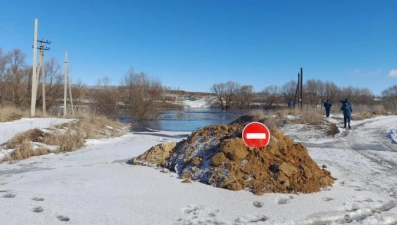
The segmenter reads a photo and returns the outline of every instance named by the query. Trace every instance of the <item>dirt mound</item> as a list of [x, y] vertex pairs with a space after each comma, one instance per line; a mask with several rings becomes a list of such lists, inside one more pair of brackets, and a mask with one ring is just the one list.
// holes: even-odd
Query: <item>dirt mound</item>
[[323, 187], [331, 185], [335, 180], [326, 169], [322, 169], [311, 159], [306, 148], [300, 144], [295, 143], [277, 130], [271, 130], [271, 139], [268, 146], [260, 148], [251, 148], [246, 147], [241, 137], [244, 123], [235, 123], [230, 125], [213, 125], [205, 127], [192, 133], [187, 139], [177, 143], [160, 144], [153, 147], [142, 155], [132, 159], [132, 164], [157, 164], [177, 173], [181, 178], [194, 180], [214, 186], [234, 190], [248, 190], [258, 195], [269, 192], [297, 192], [306, 193], [319, 191]]
[[165, 143], [156, 145], [152, 147], [141, 155], [132, 159], [131, 163], [135, 165], [145, 165], [154, 166], [158, 165], [159, 166], [164, 167], [168, 164], [167, 163], [166, 159], [169, 158], [170, 152], [173, 151], [173, 150], [176, 145], [175, 141], [170, 143]]

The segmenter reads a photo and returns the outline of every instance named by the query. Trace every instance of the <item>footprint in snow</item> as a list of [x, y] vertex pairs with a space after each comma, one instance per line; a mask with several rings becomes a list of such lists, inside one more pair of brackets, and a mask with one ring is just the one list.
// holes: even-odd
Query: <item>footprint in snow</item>
[[57, 216], [58, 220], [65, 222], [68, 222], [70, 219], [68, 217], [61, 215], [59, 215]]
[[7, 193], [3, 195], [3, 198], [15, 198], [16, 196], [16, 194], [11, 193]]
[[270, 219], [266, 216], [262, 215], [245, 215], [235, 220], [235, 224], [249, 224], [253, 223], [262, 222]]
[[264, 205], [264, 203], [259, 201], [254, 201], [253, 204], [255, 207], [260, 208]]
[[322, 198], [321, 199], [321, 200], [326, 201], [330, 201], [334, 200], [334, 198], [324, 197]]
[[34, 197], [30, 199], [33, 199], [31, 200], [38, 201], [44, 201], [45, 199], [44, 198]]
[[184, 214], [188, 215], [189, 214], [197, 214], [201, 211], [203, 211], [204, 207], [203, 205], [188, 205], [187, 207], [183, 209]]
[[213, 210], [209, 208], [204, 205], [199, 204], [197, 205], [188, 205], [182, 209], [182, 211], [184, 215], [183, 216], [176, 219], [176, 225], [189, 224], [212, 224], [225, 225], [227, 224], [223, 222], [218, 220], [217, 217], [219, 210]]
[[33, 208], [32, 211], [38, 213], [42, 212], [45, 210], [40, 206]]
[[294, 198], [293, 196], [280, 196], [277, 201], [278, 204], [286, 204], [290, 202], [290, 200]]

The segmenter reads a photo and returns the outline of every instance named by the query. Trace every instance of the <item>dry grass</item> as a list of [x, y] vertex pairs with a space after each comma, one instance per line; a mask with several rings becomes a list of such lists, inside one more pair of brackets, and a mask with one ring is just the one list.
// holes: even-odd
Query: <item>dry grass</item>
[[47, 154], [49, 153], [49, 150], [44, 148], [40, 148], [34, 149], [33, 148], [32, 142], [28, 139], [24, 139], [21, 144], [16, 147], [9, 160], [20, 160], [32, 157], [33, 156], [35, 156]]
[[24, 117], [27, 112], [26, 111], [22, 111], [18, 108], [11, 106], [3, 106], [5, 107], [0, 107], [0, 122], [6, 122], [16, 120], [21, 118]]
[[9, 149], [15, 149], [22, 143], [26, 140], [29, 140], [35, 142], [42, 142], [45, 137], [46, 134], [41, 130], [39, 129], [33, 129], [19, 134], [17, 135], [7, 143], [6, 144], [6, 148]]
[[[85, 139], [90, 138], [103, 138], [120, 136], [128, 132], [128, 126], [117, 121], [113, 121], [101, 116], [97, 117], [86, 113], [86, 114], [80, 116], [79, 120], [68, 123], [59, 125], [52, 128], [49, 133], [39, 129], [33, 129], [17, 135], [1, 147], [7, 149], [14, 149], [12, 154], [4, 159], [5, 161], [9, 161], [25, 159], [34, 156], [51, 153], [50, 148], [57, 146], [56, 152], [67, 152], [74, 151], [84, 146]], [[37, 144], [33, 143], [34, 142], [44, 144], [37, 148]]]
[[121, 123], [118, 121], [110, 120], [107, 118], [103, 116], [92, 116], [86, 113], [82, 114], [80, 114], [78, 118], [80, 119], [79, 121], [81, 128], [84, 132], [85, 138], [93, 139], [97, 138], [110, 137], [108, 136], [113, 137], [120, 136], [126, 132], [126, 125]]
[[[302, 110], [298, 109], [286, 109], [270, 111], [266, 115], [263, 110], [253, 110], [245, 115], [232, 122], [231, 124], [236, 123], [261, 122], [266, 125], [270, 129], [275, 129], [281, 125], [286, 124], [297, 123], [301, 123], [315, 125], [321, 125], [323, 120], [323, 115], [320, 111], [313, 109], [306, 108]], [[289, 119], [288, 116], [294, 116], [296, 119]]]
[[[13, 106], [2, 106], [4, 107], [0, 107], [0, 122], [7, 122], [20, 119], [23, 118], [31, 117], [30, 110], [31, 109], [25, 108], [20, 108]], [[47, 116], [45, 115], [44, 115], [43, 111], [39, 109], [36, 109], [35, 113], [35, 117], [42, 118]]]
[[251, 120], [254, 121], [262, 121], [266, 119], [267, 115], [266, 116], [263, 110], [253, 110], [246, 114], [253, 119]]
[[306, 124], [311, 124], [316, 125], [321, 124], [321, 122], [323, 119], [323, 113], [318, 110], [310, 108], [306, 108], [301, 111], [300, 118], [300, 122]]
[[[296, 108], [294, 109], [283, 109], [269, 112], [269, 118], [270, 116], [273, 118], [277, 121], [279, 122], [275, 123], [279, 125], [283, 124], [300, 123], [316, 125], [319, 125], [323, 119], [323, 116], [322, 111], [310, 108], [304, 108], [303, 110]], [[287, 116], [293, 116], [296, 118], [294, 119], [288, 119]]]
[[84, 133], [81, 126], [79, 126], [79, 123], [68, 123], [66, 129], [65, 127], [56, 130], [45, 137], [43, 143], [49, 145], [53, 145], [58, 146], [58, 148], [57, 152], [69, 152], [74, 151], [84, 146], [84, 137], [83, 133]]
[[284, 119], [289, 115], [297, 115], [299, 114], [298, 109], [290, 109], [286, 108], [288, 109], [283, 109], [277, 110], [271, 114], [277, 115], [277, 117], [281, 118], [279, 119]]
[[361, 120], [371, 118], [375, 116], [382, 115], [388, 115], [388, 113], [382, 105], [377, 105], [369, 107], [364, 105], [359, 105], [353, 109], [354, 115], [353, 113], [352, 119], [357, 120]]
[[274, 115], [265, 115], [264, 111], [262, 110], [254, 110], [246, 114], [250, 117], [251, 117], [253, 122], [260, 122], [266, 125], [269, 129], [273, 129], [277, 128], [278, 125], [280, 125], [280, 120]]

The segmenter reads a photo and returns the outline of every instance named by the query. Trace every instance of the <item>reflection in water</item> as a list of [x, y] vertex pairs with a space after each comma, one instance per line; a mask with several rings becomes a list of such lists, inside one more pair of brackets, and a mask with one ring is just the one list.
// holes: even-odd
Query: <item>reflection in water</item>
[[[162, 115], [160, 115], [159, 120], [153, 121], [145, 121], [139, 124], [134, 124], [133, 129], [135, 131], [154, 131], [158, 130], [173, 131], [193, 131], [201, 128], [208, 125], [227, 124], [248, 112], [248, 110], [232, 110], [224, 111], [217, 109], [188, 109], [184, 110], [168, 110], [164, 111]], [[121, 122], [129, 122], [129, 118], [121, 118]]]

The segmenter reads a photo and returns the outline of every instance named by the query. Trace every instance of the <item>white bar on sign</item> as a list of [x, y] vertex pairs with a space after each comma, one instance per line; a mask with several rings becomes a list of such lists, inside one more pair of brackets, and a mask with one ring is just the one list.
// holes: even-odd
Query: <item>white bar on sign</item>
[[247, 139], [266, 139], [266, 133], [247, 133], [246, 136]]

